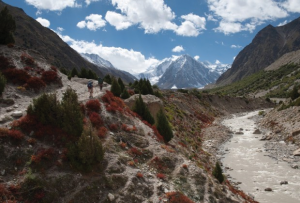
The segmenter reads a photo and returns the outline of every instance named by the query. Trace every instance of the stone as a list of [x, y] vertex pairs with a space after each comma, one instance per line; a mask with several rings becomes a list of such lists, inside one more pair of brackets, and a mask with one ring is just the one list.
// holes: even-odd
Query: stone
[[245, 133], [241, 132], [236, 132], [235, 134], [239, 135], [243, 135]]
[[270, 188], [266, 188], [265, 191], [271, 192], [273, 190]]
[[108, 196], [108, 198], [110, 202], [114, 201], [115, 197], [113, 194], [109, 193]]
[[297, 131], [292, 132], [292, 136], [296, 136], [300, 134], [300, 130], [295, 130]]
[[23, 116], [23, 112], [21, 111], [14, 111], [11, 115], [11, 116], [16, 117], [22, 117]]
[[291, 167], [294, 169], [298, 169], [299, 168], [298, 165], [292, 165]]
[[296, 150], [293, 152], [294, 157], [295, 156], [300, 156], [300, 149]]
[[282, 181], [281, 180], [280, 185], [284, 185], [288, 184], [288, 181]]
[[261, 131], [258, 129], [257, 129], [252, 133], [255, 134], [261, 134]]

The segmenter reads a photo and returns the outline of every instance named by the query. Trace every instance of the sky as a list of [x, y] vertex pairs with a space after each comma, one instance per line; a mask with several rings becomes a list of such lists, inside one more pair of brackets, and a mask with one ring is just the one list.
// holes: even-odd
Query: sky
[[158, 63], [166, 58], [187, 54], [200, 61], [207, 61], [213, 64], [232, 64], [234, 59], [242, 49], [250, 43], [258, 32], [268, 25], [281, 26], [299, 17], [300, 11], [300, 0], [1, 0], [6, 3], [23, 9], [26, 13], [44, 26], [54, 31], [67, 43], [79, 53], [94, 53], [111, 62], [116, 68], [136, 74], [144, 71], [149, 67]]

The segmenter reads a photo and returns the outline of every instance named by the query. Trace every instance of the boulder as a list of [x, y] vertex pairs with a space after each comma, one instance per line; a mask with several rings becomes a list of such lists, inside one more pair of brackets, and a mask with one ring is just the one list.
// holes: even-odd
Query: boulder
[[261, 134], [261, 131], [258, 129], [257, 129], [252, 133], [255, 134]]
[[108, 196], [108, 198], [110, 202], [114, 201], [115, 197], [113, 194], [109, 193]]
[[280, 185], [284, 185], [288, 184], [288, 181], [282, 181], [281, 180]]
[[16, 117], [22, 117], [23, 116], [23, 112], [21, 111], [14, 111], [11, 115], [11, 116]]
[[[162, 107], [163, 110], [163, 104], [162, 100], [161, 100], [157, 97], [153, 95], [141, 95], [142, 98], [144, 102], [147, 106], [151, 114], [155, 120], [156, 122], [156, 116], [158, 112]], [[124, 102], [128, 107], [132, 109], [135, 103], [135, 100], [138, 99], [139, 95], [140, 94], [136, 94], [125, 100], [124, 101]]]
[[300, 149], [296, 150], [293, 152], [294, 157], [295, 156], [300, 156]]
[[300, 134], [300, 130], [297, 130], [292, 132], [292, 136], [296, 136]]
[[271, 192], [273, 190], [270, 188], [266, 188], [265, 191], [267, 191]]

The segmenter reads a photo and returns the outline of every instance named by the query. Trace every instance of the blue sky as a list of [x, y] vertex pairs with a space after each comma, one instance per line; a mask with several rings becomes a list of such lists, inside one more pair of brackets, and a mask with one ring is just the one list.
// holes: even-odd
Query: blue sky
[[133, 73], [143, 72], [151, 65], [174, 55], [188, 54], [200, 61], [208, 61], [213, 64], [218, 63], [231, 64], [238, 53], [251, 42], [257, 32], [269, 24], [279, 26], [299, 17], [300, 11], [300, 0], [169, 0], [50, 0], [3, 0], [3, 2], [21, 8], [30, 16], [46, 27], [54, 31], [73, 48], [79, 52], [88, 53], [94, 53], [109, 61], [117, 68]]

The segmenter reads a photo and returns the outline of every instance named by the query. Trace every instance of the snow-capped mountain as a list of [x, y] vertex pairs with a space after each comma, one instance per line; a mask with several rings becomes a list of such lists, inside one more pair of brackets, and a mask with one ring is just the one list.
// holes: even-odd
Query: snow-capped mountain
[[98, 55], [97, 54], [93, 54], [81, 53], [82, 58], [83, 57], [90, 62], [100, 67], [105, 68], [106, 68], [108, 73], [117, 77], [123, 78], [124, 82], [132, 82], [136, 80], [137, 80], [137, 78], [131, 74], [127, 72], [116, 68], [108, 61], [102, 58]]
[[231, 65], [219, 64], [212, 64], [208, 62], [200, 62], [191, 57], [187, 55], [184, 55], [165, 59], [160, 63], [156, 66], [149, 67], [146, 72], [142, 73], [137, 76], [140, 78], [147, 78], [153, 84], [157, 84], [160, 88], [165, 89], [172, 89], [183, 88], [201, 88], [210, 83], [214, 83], [220, 75], [228, 69]]

